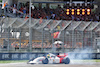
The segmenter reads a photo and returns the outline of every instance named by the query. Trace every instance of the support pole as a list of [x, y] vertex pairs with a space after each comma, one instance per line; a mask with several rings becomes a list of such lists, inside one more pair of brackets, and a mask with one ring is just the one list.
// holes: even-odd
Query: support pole
[[29, 7], [30, 5], [29, 10], [29, 41], [30, 49], [30, 53], [32, 50], [32, 34], [31, 21], [31, 0], [30, 1]]
[[74, 33], [74, 47], [76, 50], [76, 42], [77, 34], [78, 30], [75, 30]]
[[63, 50], [62, 50], [64, 53], [64, 49], [65, 39], [65, 30], [63, 30]]
[[87, 6], [87, 0], [85, 0], [85, 6]]
[[8, 29], [8, 47], [7, 45], [8, 52], [10, 49], [10, 39], [9, 41], [10, 35], [10, 26]]
[[43, 47], [44, 39], [44, 27], [42, 30], [42, 47], [41, 51], [43, 51]]
[[93, 31], [91, 31], [91, 45], [90, 45], [92, 49], [93, 47]]
[[74, 49], [74, 39], [75, 41], [74, 36], [74, 30], [72, 30], [72, 49]]
[[82, 32], [82, 50], [84, 47], [84, 31], [80, 31]]
[[55, 52], [54, 42], [54, 38], [53, 38], [54, 36], [53, 32], [54, 33], [53, 31], [55, 30], [52, 30], [52, 34], [53, 34], [52, 39], [52, 53]]
[[21, 28], [19, 29], [20, 31], [20, 37], [19, 41], [20, 45], [19, 46], [19, 50], [21, 50]]
[[96, 37], [96, 33], [98, 33], [94, 31], [94, 43], [93, 48], [96, 49], [97, 49], [96, 46], [97, 48]]
[[[4, 24], [1, 24], [1, 33], [0, 34], [2, 35], [2, 25]], [[2, 36], [0, 37], [2, 38]]]
[[7, 16], [7, 10], [6, 12], [7, 8], [5, 6], [4, 8], [4, 14], [6, 18]]
[[70, 0], [70, 6], [72, 6], [72, 0]]

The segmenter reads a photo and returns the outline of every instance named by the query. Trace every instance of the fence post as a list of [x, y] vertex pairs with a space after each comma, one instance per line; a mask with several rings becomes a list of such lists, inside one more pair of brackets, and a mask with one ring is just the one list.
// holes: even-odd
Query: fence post
[[93, 48], [93, 31], [91, 29], [91, 48]]
[[84, 47], [84, 31], [82, 31], [82, 50]]
[[54, 43], [54, 37], [53, 39], [54, 35], [53, 32], [54, 34], [54, 30], [52, 30], [52, 35], [53, 33], [52, 40], [52, 52], [56, 51], [55, 50]]
[[4, 12], [6, 18], [7, 16], [7, 10], [6, 12], [7, 7], [4, 7]]
[[75, 41], [74, 36], [74, 30], [72, 30], [72, 50], [74, 50], [74, 39]]
[[20, 37], [19, 41], [20, 45], [19, 44], [19, 49], [21, 52], [21, 27], [20, 29]]
[[43, 52], [43, 48], [44, 38], [44, 27], [42, 30], [42, 47], [41, 51]]
[[8, 29], [8, 47], [7, 48], [9, 52], [10, 49], [10, 39], [9, 41], [10, 35], [10, 26]]
[[63, 48], [62, 52], [64, 52], [64, 48], [65, 40], [65, 30], [63, 30]]
[[31, 20], [31, 0], [30, 0], [29, 9], [29, 41], [30, 49], [30, 53], [32, 50], [32, 33]]

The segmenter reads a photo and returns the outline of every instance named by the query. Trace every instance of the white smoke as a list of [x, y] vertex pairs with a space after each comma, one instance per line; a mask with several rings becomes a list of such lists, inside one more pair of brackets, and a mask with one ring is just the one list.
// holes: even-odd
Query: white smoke
[[[71, 64], [95, 64], [96, 63], [95, 60], [92, 59], [92, 55], [93, 56], [92, 53], [93, 53], [91, 49], [87, 48], [85, 49], [81, 50], [83, 49], [78, 50], [76, 49], [73, 51], [68, 53], [68, 57], [70, 58]], [[89, 55], [90, 53], [91, 55]], [[90, 58], [90, 56], [91, 56], [91, 57]], [[88, 60], [88, 58], [89, 58], [89, 59]]]

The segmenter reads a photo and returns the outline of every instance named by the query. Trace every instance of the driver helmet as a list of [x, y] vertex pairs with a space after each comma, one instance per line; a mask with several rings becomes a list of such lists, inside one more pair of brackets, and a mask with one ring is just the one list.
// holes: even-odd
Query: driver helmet
[[50, 55], [48, 53], [47, 58], [50, 58]]

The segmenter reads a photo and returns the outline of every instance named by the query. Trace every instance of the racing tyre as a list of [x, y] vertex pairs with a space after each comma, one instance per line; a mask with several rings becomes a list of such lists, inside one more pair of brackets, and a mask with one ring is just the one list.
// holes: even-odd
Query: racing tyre
[[42, 60], [43, 65], [44, 64], [48, 64], [48, 58], [44, 58], [46, 59]]
[[70, 60], [71, 59], [68, 58], [64, 59], [64, 63], [67, 64], [71, 63], [70, 62]]

